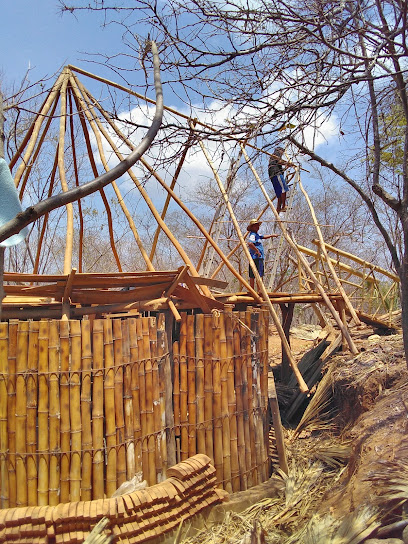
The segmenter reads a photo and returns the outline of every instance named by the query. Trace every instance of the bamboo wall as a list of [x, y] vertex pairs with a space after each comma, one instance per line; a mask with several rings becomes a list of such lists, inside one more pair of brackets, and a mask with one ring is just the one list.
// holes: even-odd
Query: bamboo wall
[[108, 497], [125, 481], [137, 475], [151, 485], [164, 480], [168, 466], [199, 453], [207, 454], [215, 465], [218, 484], [228, 491], [243, 490], [265, 480], [269, 475], [267, 448], [267, 344], [268, 314], [264, 311], [182, 316], [178, 337], [169, 351], [164, 316], [74, 321], [12, 321], [0, 324], [0, 495], [2, 508], [31, 505], [54, 505], [59, 503]]

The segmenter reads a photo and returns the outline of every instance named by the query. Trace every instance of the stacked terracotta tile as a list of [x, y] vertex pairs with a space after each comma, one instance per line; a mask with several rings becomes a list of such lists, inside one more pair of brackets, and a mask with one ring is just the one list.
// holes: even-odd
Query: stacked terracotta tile
[[210, 465], [210, 458], [200, 453], [172, 467], [167, 472], [167, 480], [148, 488], [114, 498], [67, 503], [54, 506], [33, 506], [0, 510], [0, 542], [11, 542], [18, 544], [71, 543], [82, 543], [95, 524], [103, 517], [109, 518], [108, 533], [116, 535], [115, 542], [139, 543], [158, 537], [174, 529], [182, 519], [188, 519], [208, 506], [218, 503], [227, 496], [227, 492], [216, 488], [217, 484], [214, 467]]

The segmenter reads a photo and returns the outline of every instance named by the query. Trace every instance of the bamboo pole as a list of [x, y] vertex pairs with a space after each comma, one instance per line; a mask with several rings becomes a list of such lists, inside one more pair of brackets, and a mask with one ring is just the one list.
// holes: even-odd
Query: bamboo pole
[[174, 422], [176, 453], [176, 461], [178, 464], [181, 460], [181, 429], [180, 406], [180, 356], [179, 354], [180, 350], [178, 341], [174, 341], [172, 345], [173, 359], [174, 391], [173, 389], [174, 417]]
[[122, 334], [122, 348], [123, 370], [123, 403], [124, 407], [126, 462], [126, 480], [130, 480], [135, 474], [135, 445], [133, 437], [134, 435], [134, 418], [132, 390], [132, 374], [130, 354], [130, 336], [129, 319], [121, 320]]
[[220, 354], [221, 376], [221, 411], [222, 419], [223, 451], [223, 471], [224, 489], [230, 493], [233, 491], [231, 480], [232, 476], [231, 463], [231, 439], [229, 415], [228, 380], [228, 366], [227, 341], [226, 334], [225, 313], [221, 313], [219, 318], [220, 330]]
[[106, 472], [105, 479], [106, 493], [107, 497], [112, 497], [117, 488], [117, 444], [115, 414], [115, 366], [113, 346], [112, 319], [103, 319], [104, 365], [104, 382], [103, 380], [104, 396], [105, 430], [104, 435], [106, 443]]
[[245, 434], [244, 419], [243, 396], [243, 385], [242, 365], [243, 361], [241, 347], [241, 338], [240, 333], [241, 323], [238, 317], [241, 314], [237, 313], [233, 315], [236, 317], [233, 321], [233, 338], [234, 360], [235, 388], [237, 427], [237, 449], [239, 468], [240, 490], [243, 491], [248, 488], [247, 477], [246, 457], [245, 452]]
[[60, 380], [61, 424], [60, 428], [61, 436], [61, 487], [60, 498], [61, 502], [69, 502], [69, 484], [70, 462], [71, 447], [70, 446], [70, 409], [69, 386], [69, 366], [70, 356], [69, 333], [69, 322], [60, 320]]
[[26, 379], [28, 347], [28, 332], [29, 322], [20, 322], [18, 326], [16, 361], [16, 406], [15, 411], [16, 433], [16, 464], [17, 506], [27, 506], [27, 474], [26, 465], [27, 439], [26, 432], [27, 416]]
[[265, 480], [262, 451], [263, 441], [263, 435], [260, 396], [260, 371], [259, 348], [259, 330], [260, 326], [259, 321], [259, 311], [251, 311], [251, 329], [256, 334], [252, 337], [251, 356], [251, 362], [253, 389], [253, 410], [254, 432], [254, 440], [256, 459], [256, 470], [259, 484], [260, 483]]
[[[283, 331], [277, 314], [270, 300], [262, 279], [251, 256], [240, 229], [238, 221], [237, 221], [231, 204], [222, 182], [202, 142], [199, 143], [209, 165], [213, 171], [214, 176], [225, 201], [231, 218], [241, 243], [242, 248], [247, 258], [255, 277], [257, 284], [261, 291], [264, 300], [268, 308], [274, 322], [276, 328], [281, 339], [290, 364], [298, 382], [300, 390], [304, 392], [309, 391], [298, 369], [296, 362], [291, 352], [290, 348]], [[249, 160], [243, 146], [241, 145], [242, 150], [247, 161]], [[269, 204], [273, 207], [272, 203]]]
[[[313, 272], [307, 261], [299, 250], [296, 243], [288, 234], [284, 225], [281, 221], [279, 216], [257, 173], [244, 149], [243, 150], [244, 155], [270, 207], [281, 230], [284, 237], [288, 243], [296, 253], [299, 260], [307, 271], [317, 290], [321, 295], [326, 305], [332, 314], [338, 326], [346, 338], [351, 352], [355, 355], [359, 353], [349, 333], [348, 329], [344, 325], [329, 298]], [[301, 392], [307, 392], [307, 386], [303, 380], [302, 387], [298, 377], [296, 375], [300, 388]], [[279, 333], [282, 339], [285, 338], [283, 342], [287, 344], [287, 342], [282, 330], [282, 335]], [[291, 365], [293, 370], [296, 367]], [[285, 344], [285, 352], [287, 350]]]
[[145, 359], [145, 382], [146, 404], [146, 433], [148, 461], [148, 476], [147, 480], [149, 485], [154, 485], [156, 483], [156, 469], [154, 424], [153, 401], [154, 397], [153, 390], [153, 368], [150, 347], [149, 324], [150, 318], [147, 317], [142, 319], [142, 330]]
[[86, 501], [90, 501], [92, 496], [92, 414], [91, 408], [92, 392], [92, 360], [91, 337], [91, 324], [89, 320], [83, 319], [81, 323], [82, 364], [81, 404], [82, 445], [82, 467], [81, 490], [81, 500]]
[[64, 77], [64, 70], [58, 77], [51, 90], [40, 111], [37, 115], [34, 122], [27, 135], [31, 132], [29, 139], [25, 138], [10, 164], [10, 169], [12, 169], [14, 165], [28, 141], [28, 145], [21, 162], [14, 177], [16, 187], [18, 187], [22, 175], [25, 169], [27, 164], [30, 164], [30, 158], [36, 143], [41, 126], [45, 119], [47, 119], [47, 115], [54, 101], [58, 99], [59, 93]]
[[195, 344], [195, 315], [187, 315], [187, 383], [188, 423], [188, 456], [190, 457], [194, 456], [197, 452], [196, 437], [197, 439], [197, 418], [196, 375]]
[[[82, 105], [83, 110], [90, 124], [96, 139], [99, 155], [105, 171], [109, 171], [108, 162], [105, 155], [103, 145], [99, 130], [103, 133], [110, 145], [114, 146], [114, 143], [95, 114], [94, 108], [92, 106], [86, 89], [78, 79], [73, 76], [72, 80], [74, 88], [77, 86], [77, 96], [78, 100]], [[127, 220], [148, 270], [154, 270], [152, 263], [144, 247], [135, 225], [133, 218], [126, 206], [118, 186], [114, 180], [111, 184], [113, 188], [120, 206]], [[85, 101], [85, 105], [79, 93], [79, 89], [81, 91]]]
[[134, 318], [128, 319], [129, 326], [130, 348], [131, 372], [131, 385], [132, 397], [133, 415], [134, 433], [135, 455], [135, 474], [139, 474], [142, 473], [142, 454], [141, 431], [140, 395], [139, 376], [140, 357], [137, 339], [137, 334], [136, 321], [141, 321]]
[[155, 460], [156, 469], [155, 480], [156, 483], [163, 481], [163, 464], [161, 446], [161, 433], [162, 429], [160, 403], [160, 392], [159, 369], [157, 346], [157, 319], [152, 317], [149, 320], [149, 329], [150, 349], [152, 364], [152, 383], [153, 405], [154, 440]]
[[92, 437], [93, 455], [92, 478], [92, 499], [98, 499], [103, 498], [105, 490], [104, 481], [104, 412], [103, 408], [104, 404], [104, 393], [103, 389], [104, 375], [104, 349], [103, 320], [95, 319], [93, 322], [93, 331], [92, 335], [93, 347], [93, 375], [92, 398]]
[[76, 320], [71, 320], [70, 325], [71, 358], [70, 373], [70, 401], [71, 443], [70, 484], [70, 502], [80, 501], [81, 495], [81, 462], [82, 440], [81, 411], [80, 413], [81, 402], [80, 401], [82, 369], [81, 364], [81, 329], [80, 322]]
[[[48, 484], [49, 488], [48, 501], [44, 503], [54, 505], [59, 503], [60, 491], [60, 417], [59, 364], [59, 339], [58, 322], [52, 320], [49, 324], [48, 363], [48, 368], [49, 376], [45, 375], [44, 378], [45, 382], [44, 389], [45, 391], [46, 382], [49, 381], [49, 412], [48, 416], [49, 426], [49, 475]], [[43, 448], [46, 452], [47, 445], [44, 440]], [[47, 330], [42, 330], [42, 336], [46, 335]], [[44, 472], [47, 468], [46, 463], [44, 463]]]
[[115, 398], [115, 414], [116, 436], [117, 458], [117, 488], [126, 481], [126, 455], [125, 424], [123, 400], [123, 351], [121, 319], [112, 319], [113, 331], [113, 343], [114, 351], [115, 373], [115, 386], [114, 390]]
[[230, 431], [231, 470], [231, 480], [233, 492], [240, 491], [240, 486], [238, 450], [237, 421], [237, 408], [235, 390], [235, 356], [234, 349], [233, 326], [233, 315], [232, 310], [233, 306], [227, 305], [225, 315], [225, 324], [227, 351], [227, 388], [228, 410], [228, 415]]
[[196, 330], [195, 334], [196, 344], [196, 351], [195, 355], [196, 359], [196, 404], [197, 445], [197, 453], [201, 453], [206, 454], [205, 439], [205, 380], [204, 357], [204, 314], [197, 314], [195, 317], [195, 324]]
[[148, 480], [148, 469], [149, 463], [147, 437], [147, 411], [146, 380], [145, 371], [146, 357], [142, 331], [143, 327], [143, 320], [147, 319], [142, 317], [136, 320], [139, 361], [139, 366], [138, 370], [139, 384], [140, 414], [141, 426], [141, 442], [142, 464], [143, 479]]
[[259, 312], [259, 359], [260, 363], [259, 370], [260, 374], [259, 379], [259, 391], [260, 413], [260, 434], [262, 453], [262, 476], [264, 481], [269, 477], [270, 473], [268, 449], [268, 441], [269, 423], [267, 415], [268, 405], [268, 369], [269, 365], [268, 356], [268, 315], [266, 310], [262, 309]]
[[[33, 321], [29, 323], [28, 357], [27, 374], [27, 475], [28, 505], [31, 506], [37, 505], [37, 480], [38, 476], [37, 457], [37, 411], [40, 407], [41, 401], [38, 397], [41, 393], [41, 384], [39, 384], [38, 368], [39, 362], [39, 321]], [[38, 436], [38, 444], [43, 439], [39, 431]], [[48, 376], [42, 377], [45, 378], [47, 388]], [[48, 497], [48, 484], [47, 486], [47, 499]], [[48, 402], [48, 392], [46, 388], [47, 397]], [[47, 426], [45, 433], [48, 429], [48, 421]], [[40, 414], [38, 416], [40, 422]]]
[[213, 313], [212, 319], [213, 335], [212, 333], [213, 341], [212, 349], [213, 357], [213, 374], [212, 378], [213, 392], [213, 408], [214, 448], [214, 466], [216, 470], [217, 483], [225, 488], [223, 460], [223, 450], [224, 446], [223, 441], [222, 414], [222, 401], [221, 378], [220, 338], [220, 316]]
[[310, 211], [318, 236], [320, 244], [320, 248], [325, 257], [326, 261], [331, 273], [333, 279], [356, 325], [361, 325], [361, 322], [356, 313], [353, 306], [350, 301], [343, 287], [329, 258], [324, 241], [321, 230], [319, 226], [313, 206], [308, 194], [302, 184], [299, 175], [299, 186], [304, 196], [309, 207]]
[[8, 400], [7, 390], [9, 377], [8, 362], [8, 323], [0, 323], [0, 508], [4, 509], [9, 507], [9, 482], [7, 465], [9, 448], [8, 441], [7, 422]]
[[9, 322], [8, 333], [9, 340], [8, 359], [9, 378], [7, 388], [8, 399], [7, 408], [8, 436], [8, 445], [9, 449], [8, 464], [9, 498], [9, 507], [13, 507], [17, 506], [16, 461], [16, 380], [16, 364], [17, 342], [18, 322]]
[[38, 372], [38, 451], [39, 455], [38, 462], [38, 496], [35, 503], [41, 506], [49, 505], [49, 452], [50, 448], [49, 441], [49, 348], [49, 327], [47, 321], [40, 321], [38, 341], [39, 347]]
[[[252, 337], [253, 333], [251, 333], [246, 335], [246, 351], [247, 389], [248, 399], [247, 403], [248, 407], [249, 437], [251, 464], [250, 471], [252, 482], [249, 487], [251, 487], [260, 483], [258, 479], [257, 463], [256, 440], [255, 432], [256, 420], [255, 413], [254, 390], [252, 364], [252, 344], [253, 340]], [[252, 308], [249, 307], [245, 313], [245, 324], [251, 332], [252, 330], [252, 323], [251, 319], [252, 313]]]
[[212, 327], [213, 315], [204, 315], [204, 354], [204, 411], [205, 433], [205, 452], [211, 460], [211, 464], [214, 465], [213, 416], [213, 367], [212, 354], [213, 344], [212, 335], [213, 329]]
[[180, 459], [183, 461], [188, 458], [188, 379], [187, 352], [187, 313], [181, 314], [182, 319], [180, 323], [179, 350], [179, 362], [180, 412]]
[[167, 336], [165, 318], [165, 313], [160, 313], [157, 319], [157, 352], [159, 368], [160, 400], [160, 420], [162, 425], [160, 435], [163, 469], [163, 479], [166, 479], [166, 472], [168, 468], [176, 463], [176, 458], [174, 428], [173, 393], [173, 386], [171, 374], [171, 364]]

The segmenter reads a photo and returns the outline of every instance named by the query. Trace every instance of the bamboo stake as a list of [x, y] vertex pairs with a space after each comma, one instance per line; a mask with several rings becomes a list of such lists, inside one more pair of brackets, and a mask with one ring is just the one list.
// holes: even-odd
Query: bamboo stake
[[181, 432], [180, 403], [180, 356], [179, 354], [180, 350], [179, 346], [179, 342], [174, 341], [172, 346], [173, 358], [173, 364], [174, 386], [173, 394], [174, 404], [174, 421], [176, 452], [176, 461], [178, 464], [181, 460]]
[[265, 480], [262, 452], [263, 439], [260, 394], [260, 373], [259, 348], [259, 311], [252, 311], [251, 316], [251, 329], [256, 334], [252, 337], [251, 354], [251, 361], [253, 388], [253, 409], [254, 431], [254, 440], [256, 459], [256, 470], [259, 484], [260, 483]]
[[213, 330], [212, 325], [213, 315], [204, 315], [204, 397], [204, 411], [205, 433], [205, 452], [211, 460], [211, 464], [214, 464], [213, 424], [213, 364], [212, 360], [213, 348], [212, 334]]
[[[262, 295], [271, 315], [281, 340], [295, 376], [296, 376], [300, 390], [304, 392], [309, 391], [297, 367], [296, 362], [291, 352], [290, 347], [287, 341], [280, 323], [279, 318], [270, 300], [264, 284], [255, 265], [240, 229], [238, 221], [236, 219], [234, 212], [223, 184], [202, 142], [199, 143], [209, 165], [213, 171], [214, 176], [225, 201], [231, 218], [241, 243], [242, 248], [247, 258], [255, 277], [257, 284], [261, 291]], [[243, 146], [241, 145], [242, 150], [247, 161], [249, 160]], [[272, 203], [269, 204], [273, 207]]]
[[318, 236], [320, 244], [320, 248], [324, 255], [329, 268], [333, 279], [356, 325], [361, 325], [361, 322], [356, 313], [339, 279], [333, 266], [330, 261], [325, 245], [321, 230], [318, 223], [313, 206], [308, 194], [302, 184], [299, 175], [299, 186], [304, 196], [309, 207], [310, 211]]
[[182, 319], [180, 323], [179, 350], [179, 370], [180, 392], [180, 454], [181, 462], [188, 458], [188, 379], [187, 352], [187, 313], [181, 314]]
[[225, 314], [223, 313], [219, 317], [220, 331], [220, 354], [221, 376], [221, 402], [222, 418], [223, 450], [223, 471], [224, 489], [230, 493], [233, 491], [231, 480], [232, 476], [231, 465], [231, 439], [229, 415], [228, 380], [228, 366], [227, 343], [226, 333]]
[[93, 376], [92, 399], [92, 434], [93, 456], [92, 479], [92, 499], [99, 499], [104, 497], [104, 438], [103, 434], [104, 418], [104, 393], [103, 389], [104, 373], [104, 355], [103, 320], [97, 319], [93, 321], [93, 332], [92, 336], [93, 346]]
[[142, 330], [144, 350], [145, 360], [145, 381], [146, 403], [146, 433], [148, 460], [148, 484], [153, 486], [156, 482], [156, 470], [155, 447], [154, 421], [153, 406], [153, 401], [154, 397], [153, 392], [153, 372], [150, 348], [149, 327], [149, 318], [142, 318]]
[[205, 439], [205, 381], [204, 358], [204, 314], [197, 314], [195, 318], [196, 334], [195, 332], [196, 346], [196, 351], [195, 355], [196, 359], [196, 396], [197, 410], [196, 414], [197, 436], [197, 453], [202, 453], [206, 454]]
[[217, 316], [214, 312], [212, 321], [213, 333], [213, 344], [212, 348], [213, 358], [213, 374], [212, 378], [213, 390], [213, 417], [214, 439], [214, 466], [216, 470], [217, 483], [225, 488], [223, 460], [223, 448], [222, 409], [221, 371], [220, 348], [220, 316]]
[[16, 361], [16, 406], [15, 410], [16, 434], [16, 473], [17, 495], [17, 506], [27, 506], [27, 473], [25, 460], [26, 456], [27, 446], [26, 426], [27, 422], [26, 373], [27, 369], [28, 341], [28, 332], [29, 322], [20, 322], [18, 326]]
[[38, 374], [38, 451], [39, 455], [38, 462], [38, 495], [35, 504], [42, 505], [49, 505], [49, 452], [50, 448], [49, 441], [49, 353], [49, 327], [47, 321], [40, 321], [38, 341], [39, 347]]
[[152, 409], [153, 413], [154, 435], [153, 439], [154, 444], [156, 471], [155, 478], [155, 483], [161, 482], [163, 479], [163, 465], [161, 447], [161, 429], [162, 431], [160, 404], [160, 393], [159, 370], [157, 351], [157, 320], [153, 317], [149, 319], [149, 329], [150, 349], [152, 364], [152, 389], [153, 401]]
[[82, 445], [82, 467], [81, 490], [81, 500], [90, 502], [92, 495], [92, 418], [91, 406], [92, 382], [92, 361], [91, 338], [91, 324], [89, 320], [81, 320], [82, 366], [81, 404]]
[[157, 319], [157, 352], [159, 367], [160, 401], [160, 412], [161, 430], [159, 438], [162, 453], [163, 473], [163, 479], [166, 479], [166, 474], [167, 468], [175, 464], [176, 460], [174, 428], [173, 395], [173, 387], [171, 375], [171, 365], [167, 339], [167, 333], [165, 327], [165, 313], [160, 313]]
[[[252, 333], [250, 335], [246, 334], [246, 349], [247, 379], [248, 409], [249, 431], [249, 441], [251, 453], [251, 469], [250, 471], [252, 482], [250, 486], [251, 487], [260, 483], [258, 479], [257, 462], [257, 453], [255, 444], [256, 442], [255, 431], [256, 419], [255, 414], [254, 391], [252, 363]], [[252, 321], [251, 323], [252, 308], [249, 307], [245, 313], [245, 325], [252, 331]]]
[[126, 454], [126, 479], [129, 480], [135, 475], [135, 455], [134, 430], [132, 384], [132, 371], [130, 361], [130, 335], [129, 320], [121, 320], [122, 334], [122, 348], [123, 370], [124, 381], [123, 382], [123, 401], [124, 407]]
[[268, 406], [268, 369], [269, 365], [268, 356], [268, 327], [269, 323], [268, 318], [269, 316], [266, 310], [261, 309], [259, 313], [259, 357], [260, 365], [259, 369], [260, 373], [259, 379], [260, 423], [260, 435], [262, 450], [263, 482], [269, 477], [270, 473], [268, 449], [268, 436], [269, 426], [267, 414]]
[[9, 329], [8, 331], [9, 339], [8, 362], [9, 376], [7, 388], [8, 397], [7, 412], [8, 434], [9, 459], [8, 464], [9, 498], [9, 507], [15, 507], [17, 504], [16, 461], [16, 375], [16, 364], [17, 342], [18, 322], [9, 322]]
[[141, 430], [141, 436], [142, 464], [143, 478], [148, 481], [148, 469], [149, 463], [147, 438], [147, 411], [146, 378], [145, 371], [146, 357], [142, 331], [144, 318], [141, 318], [136, 321], [139, 358], [139, 392], [140, 408]]
[[[40, 402], [37, 395], [38, 377], [39, 347], [38, 343], [39, 331], [39, 321], [31, 321], [29, 325], [28, 361], [27, 372], [27, 468], [28, 505], [32, 506], [37, 505], [37, 479], [38, 475], [37, 466], [37, 410], [40, 406]], [[42, 438], [39, 431], [38, 435], [39, 443]], [[38, 391], [41, 395], [41, 384]], [[48, 484], [47, 486], [47, 499], [48, 497]], [[44, 378], [48, 381], [48, 375]], [[41, 416], [38, 414], [39, 422]], [[47, 426], [46, 431], [47, 433], [48, 426], [48, 421]]]
[[71, 357], [70, 388], [70, 410], [71, 432], [71, 446], [70, 483], [70, 502], [79, 501], [81, 497], [81, 465], [82, 433], [80, 407], [81, 377], [81, 329], [80, 322], [72, 320], [70, 324]]
[[137, 340], [137, 336], [136, 319], [131, 317], [128, 321], [129, 325], [130, 349], [131, 371], [131, 384], [133, 413], [134, 434], [135, 452], [135, 473], [138, 474], [142, 472], [142, 455], [141, 432], [140, 396], [139, 375], [140, 358]]
[[49, 386], [49, 480], [49, 491], [48, 504], [55, 505], [59, 503], [60, 479], [60, 403], [59, 380], [60, 373], [59, 364], [59, 336], [58, 321], [48, 321], [49, 330], [48, 357], [48, 362], [49, 374], [48, 378]]
[[188, 456], [190, 457], [194, 456], [197, 452], [196, 438], [197, 432], [197, 408], [196, 385], [196, 372], [195, 349], [195, 315], [187, 315], [187, 383], [188, 423]]
[[234, 360], [235, 388], [237, 422], [237, 451], [239, 467], [240, 489], [242, 492], [248, 488], [247, 479], [247, 472], [245, 450], [245, 441], [243, 395], [242, 356], [241, 345], [240, 328], [241, 326], [238, 317], [241, 314], [237, 313], [233, 315], [237, 318], [233, 320], [233, 338]]
[[8, 401], [7, 389], [9, 377], [8, 370], [8, 323], [0, 323], [0, 507], [3, 509], [9, 507], [9, 483], [7, 465], [9, 447], [8, 446], [7, 417]]
[[227, 388], [228, 414], [230, 434], [231, 468], [231, 480], [233, 492], [240, 491], [240, 487], [238, 451], [237, 420], [237, 410], [235, 390], [235, 360], [233, 330], [233, 315], [232, 310], [233, 306], [229, 305], [226, 307], [225, 320], [225, 324], [227, 351]]
[[112, 319], [103, 319], [104, 362], [104, 380], [103, 384], [104, 390], [105, 435], [106, 445], [106, 474], [105, 478], [106, 486], [106, 493], [107, 497], [112, 497], [117, 488], [117, 445], [115, 415], [115, 366], [113, 346]]
[[[288, 234], [284, 225], [281, 221], [279, 216], [257, 173], [244, 149], [243, 150], [244, 155], [270, 207], [275, 216], [283, 235], [288, 243], [295, 251], [299, 260], [300, 260], [307, 271], [315, 286], [323, 298], [325, 303], [332, 314], [338, 326], [346, 338], [351, 352], [355, 355], [359, 353], [350, 335], [348, 330], [344, 325], [329, 298], [313, 272], [307, 261], [299, 250], [296, 243]], [[295, 375], [297, 378], [301, 392], [307, 392], [307, 386], [302, 378], [303, 383], [299, 382], [299, 377]], [[285, 351], [287, 351], [286, 346], [287, 342], [282, 330], [282, 335], [279, 333], [285, 346]], [[291, 363], [292, 368], [295, 374], [294, 365], [293, 367]], [[290, 361], [292, 358], [290, 355]]]
[[71, 451], [70, 442], [70, 409], [69, 386], [69, 364], [70, 356], [69, 333], [69, 322], [60, 320], [60, 369], [61, 373], [60, 378], [61, 425], [60, 427], [61, 435], [61, 489], [60, 498], [61, 502], [69, 502], [69, 488], [70, 456]]
[[123, 400], [123, 357], [121, 319], [112, 319], [113, 329], [113, 343], [114, 351], [115, 373], [115, 385], [114, 389], [115, 399], [115, 416], [116, 436], [117, 458], [117, 488], [126, 481], [126, 471], [125, 426]]

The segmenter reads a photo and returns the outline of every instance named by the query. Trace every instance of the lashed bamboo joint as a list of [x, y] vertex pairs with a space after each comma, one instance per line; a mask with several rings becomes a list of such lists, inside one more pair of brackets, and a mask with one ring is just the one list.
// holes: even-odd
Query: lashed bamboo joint
[[17, 544], [53, 542], [57, 544], [67, 542], [73, 544], [82, 543], [94, 526], [103, 518], [107, 518], [106, 534], [115, 535], [119, 541], [125, 541], [131, 543], [142, 543], [169, 533], [179, 525], [181, 519], [188, 519], [210, 506], [217, 504], [227, 497], [227, 493], [217, 487], [215, 472], [208, 457], [201, 453], [169, 469], [167, 479], [159, 484], [121, 496], [90, 501], [78, 501], [52, 506], [29, 506], [18, 508], [8, 508], [0, 510], [0, 543], [11, 540]]

